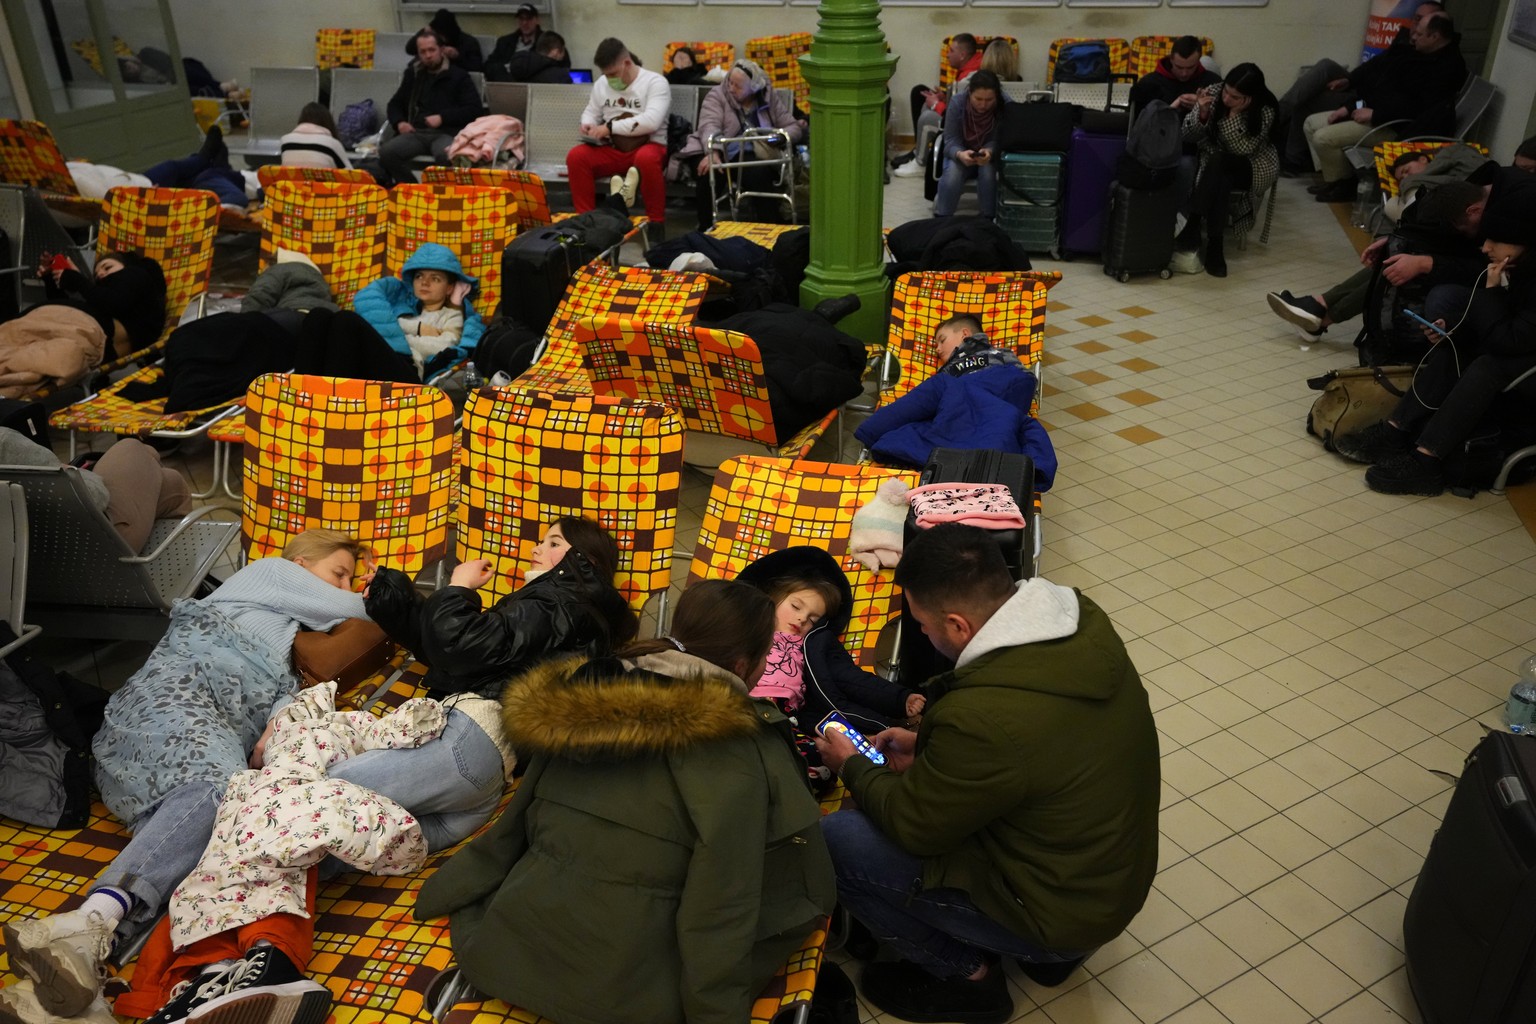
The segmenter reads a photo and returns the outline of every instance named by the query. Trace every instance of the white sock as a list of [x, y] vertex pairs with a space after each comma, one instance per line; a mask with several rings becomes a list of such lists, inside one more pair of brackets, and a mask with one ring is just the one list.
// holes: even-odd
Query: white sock
[[102, 887], [92, 892], [80, 909], [81, 913], [98, 912], [110, 924], [114, 926], [125, 916], [131, 906], [132, 896], [124, 890], [112, 887]]

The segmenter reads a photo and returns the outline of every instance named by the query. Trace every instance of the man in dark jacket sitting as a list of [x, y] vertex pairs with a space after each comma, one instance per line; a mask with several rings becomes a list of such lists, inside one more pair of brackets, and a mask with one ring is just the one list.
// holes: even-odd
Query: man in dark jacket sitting
[[417, 57], [403, 73], [401, 85], [387, 104], [388, 119], [397, 134], [379, 147], [379, 160], [394, 182], [415, 182], [411, 161], [418, 156], [429, 154], [441, 163], [455, 134], [485, 112], [479, 94], [467, 72], [450, 65], [443, 52], [441, 39], [432, 29], [424, 29], [416, 35]]
[[[1330, 111], [1312, 114], [1303, 122], [1303, 132], [1324, 180], [1315, 190], [1319, 202], [1336, 202], [1353, 200], [1356, 188], [1354, 172], [1344, 152], [1372, 130], [1396, 121], [1432, 118], [1454, 122], [1452, 105], [1468, 74], [1452, 19], [1442, 12], [1423, 17], [1414, 27], [1410, 48], [1395, 47], [1355, 69], [1347, 77], [1347, 84], [1339, 89], [1340, 105]], [[1398, 137], [1396, 130], [1387, 129], [1373, 136], [1385, 142]], [[1423, 125], [1443, 134], [1450, 124]], [[1406, 134], [1416, 134], [1410, 126]]]
[[1202, 65], [1203, 45], [1198, 37], [1187, 35], [1179, 38], [1174, 42], [1170, 54], [1159, 60], [1154, 71], [1138, 80], [1130, 92], [1130, 103], [1134, 111], [1142, 110], [1155, 98], [1182, 112], [1194, 107], [1197, 91], [1221, 81], [1221, 77]]
[[926, 684], [928, 701], [918, 732], [891, 728], [874, 737], [886, 765], [878, 766], [835, 731], [817, 743], [825, 764], [840, 774], [857, 805], [821, 821], [837, 877], [838, 901], [902, 960], [871, 963], [864, 970], [862, 992], [880, 1011], [906, 1021], [953, 1020], [1002, 1024], [1014, 1015], [999, 957], [1018, 957], [1025, 974], [1042, 984], [1059, 984], [1090, 953], [1119, 934], [1140, 910], [1151, 887], [1158, 853], [1159, 750], [1147, 693], [1107, 614], [1080, 592], [1036, 578], [1014, 584], [993, 535], [977, 527], [945, 523], [920, 532], [907, 546], [895, 573], [917, 625], [956, 667]]
[[487, 81], [570, 84], [570, 62], [563, 37], [551, 30], [541, 34], [534, 50], [505, 50], [499, 45], [485, 64]]

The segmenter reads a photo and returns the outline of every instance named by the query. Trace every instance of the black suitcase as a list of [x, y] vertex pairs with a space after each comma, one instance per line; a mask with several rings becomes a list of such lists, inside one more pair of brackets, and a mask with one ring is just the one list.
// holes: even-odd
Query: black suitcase
[[1536, 736], [1494, 732], [1485, 737], [1471, 753], [1408, 901], [1403, 926], [1408, 980], [1425, 1024], [1526, 1024], [1536, 1020], [1536, 804]]
[[575, 271], [596, 256], [578, 236], [555, 225], [518, 233], [502, 254], [502, 300], [497, 313], [541, 334], [547, 329]]
[[45, 448], [51, 448], [47, 411], [42, 403], [20, 399], [0, 398], [0, 427], [5, 427], [15, 430]]
[[1105, 219], [1105, 237], [1103, 247], [1104, 272], [1125, 283], [1132, 274], [1157, 273], [1165, 280], [1172, 275], [1169, 266], [1173, 251], [1178, 200], [1177, 189], [1170, 187], [1153, 191], [1131, 190], [1117, 182], [1111, 188], [1109, 210]]
[[[1034, 569], [1034, 522], [1033, 517], [1034, 473], [1033, 461], [1028, 455], [980, 449], [934, 448], [919, 476], [919, 485], [943, 482], [968, 483], [1002, 483], [1008, 486], [1027, 523], [1025, 530], [992, 530], [1013, 578], [1019, 580], [1032, 577]], [[912, 616], [903, 597], [901, 634], [898, 651], [899, 679], [907, 687], [916, 688], [928, 679], [954, 666], [935, 650]], [[904, 540], [909, 543], [918, 531], [914, 515], [909, 512], [904, 529]]]

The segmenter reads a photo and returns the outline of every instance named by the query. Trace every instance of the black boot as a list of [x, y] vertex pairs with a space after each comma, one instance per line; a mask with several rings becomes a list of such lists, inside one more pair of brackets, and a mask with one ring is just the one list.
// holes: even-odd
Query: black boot
[[1224, 259], [1224, 239], [1221, 229], [1214, 224], [1206, 241], [1206, 249], [1203, 261], [1207, 273], [1214, 277], [1223, 278], [1227, 277], [1227, 266]]
[[813, 312], [823, 317], [830, 323], [835, 324], [846, 316], [861, 309], [861, 301], [858, 295], [853, 292], [843, 296], [826, 299], [819, 303], [813, 308]]

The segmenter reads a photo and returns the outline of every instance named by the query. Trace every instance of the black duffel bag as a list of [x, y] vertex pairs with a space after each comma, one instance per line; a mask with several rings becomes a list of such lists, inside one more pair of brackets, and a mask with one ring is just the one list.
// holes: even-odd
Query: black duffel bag
[[1077, 114], [1072, 104], [1052, 102], [1018, 102], [1005, 104], [1002, 109], [999, 133], [999, 146], [1005, 152], [1068, 152]]

